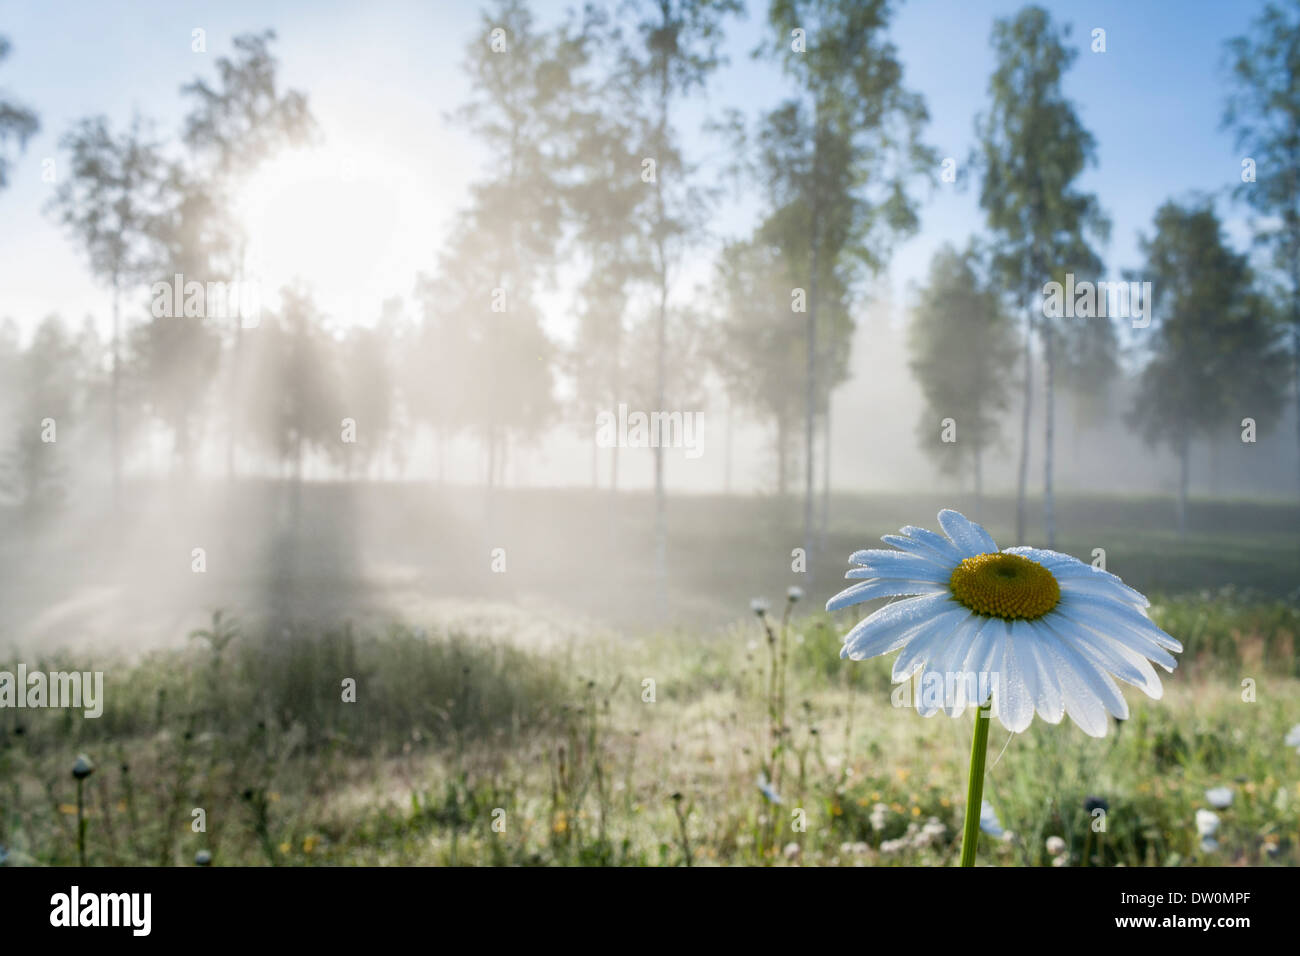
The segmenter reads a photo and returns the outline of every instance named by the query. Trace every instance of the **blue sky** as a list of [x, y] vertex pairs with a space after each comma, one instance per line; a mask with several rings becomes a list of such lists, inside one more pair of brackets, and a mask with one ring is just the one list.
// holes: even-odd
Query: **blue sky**
[[[160, 132], [173, 136], [186, 109], [177, 88], [196, 74], [212, 75], [212, 63], [237, 33], [274, 27], [285, 83], [306, 91], [325, 134], [332, 162], [344, 156], [359, 184], [338, 210], [322, 202], [329, 183], [303, 184], [302, 166], [292, 166], [260, 194], [272, 223], [293, 216], [310, 222], [278, 240], [283, 245], [302, 234], [313, 238], [311, 261], [282, 254], [279, 269], [305, 268], [340, 321], [368, 321], [371, 302], [386, 294], [406, 294], [417, 268], [431, 268], [452, 218], [485, 158], [482, 149], [444, 118], [468, 93], [459, 65], [478, 16], [468, 2], [284, 2], [139, 0], [131, 3], [2, 0], [0, 27], [15, 49], [0, 69], [0, 89], [39, 111], [43, 130], [18, 160], [10, 189], [0, 195], [0, 315], [14, 318], [24, 330], [51, 310], [76, 320], [89, 313], [106, 320], [106, 296], [87, 273], [80, 252], [41, 211], [53, 188], [40, 180], [42, 158], [58, 155], [57, 138], [76, 118], [102, 112], [123, 123], [135, 109], [158, 120]], [[1237, 181], [1241, 157], [1219, 124], [1224, 98], [1223, 41], [1246, 30], [1263, 3], [1184, 0], [1065, 2], [1045, 2], [1056, 18], [1071, 24], [1080, 53], [1065, 85], [1097, 143], [1098, 163], [1082, 184], [1097, 193], [1114, 226], [1105, 258], [1111, 273], [1138, 265], [1137, 239], [1162, 201], [1196, 192], [1223, 194]], [[932, 118], [925, 137], [944, 155], [964, 161], [973, 144], [973, 118], [984, 108], [993, 60], [988, 41], [992, 21], [1023, 6], [1009, 0], [916, 0], [901, 5], [892, 31], [911, 87], [924, 94]], [[717, 75], [708, 95], [708, 109], [740, 107], [752, 117], [788, 91], [776, 65], [748, 57], [765, 28], [763, 8], [752, 3], [749, 16], [729, 31], [730, 64]], [[898, 249], [890, 273], [897, 294], [922, 275], [935, 246], [982, 231], [975, 190], [945, 185], [926, 196], [920, 234]], [[753, 219], [752, 200], [720, 209], [713, 226], [721, 235], [744, 233]], [[1239, 244], [1247, 237], [1244, 214], [1223, 198], [1220, 209]], [[569, 4], [549, 1], [535, 5], [541, 19], [549, 23]], [[1106, 53], [1089, 52], [1089, 36], [1094, 27], [1106, 29]], [[206, 30], [207, 54], [191, 52], [191, 30]], [[691, 268], [704, 276], [708, 257], [701, 254]], [[687, 129], [698, 151], [713, 148]], [[551, 319], [563, 335], [563, 315]], [[349, 209], [362, 221], [352, 228]]]

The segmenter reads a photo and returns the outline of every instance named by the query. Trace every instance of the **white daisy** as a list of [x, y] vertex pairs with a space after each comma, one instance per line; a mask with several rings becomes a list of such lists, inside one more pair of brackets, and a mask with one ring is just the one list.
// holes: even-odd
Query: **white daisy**
[[1062, 553], [1023, 546], [1000, 551], [986, 530], [954, 510], [943, 510], [937, 517], [947, 537], [911, 525], [881, 539], [897, 548], [854, 552], [847, 578], [862, 580], [833, 597], [826, 605], [828, 612], [878, 598], [908, 596], [871, 613], [846, 635], [840, 657], [861, 660], [900, 650], [891, 675], [896, 684], [920, 676], [916, 707], [925, 717], [942, 710], [952, 717], [987, 702], [1009, 731], [1026, 730], [1036, 712], [1051, 724], [1067, 715], [1089, 735], [1103, 737], [1108, 729], [1107, 713], [1126, 720], [1129, 709], [1113, 678], [1132, 684], [1156, 700], [1163, 692], [1152, 662], [1172, 672], [1181, 644], [1156, 626], [1147, 615], [1148, 600], [1115, 576]]

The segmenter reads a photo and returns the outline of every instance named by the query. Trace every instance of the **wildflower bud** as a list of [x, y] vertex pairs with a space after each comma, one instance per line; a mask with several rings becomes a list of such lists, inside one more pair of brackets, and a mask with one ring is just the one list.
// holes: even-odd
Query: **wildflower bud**
[[1046, 838], [1046, 849], [1049, 854], [1055, 857], [1064, 852], [1066, 848], [1066, 844], [1063, 838], [1053, 835]]
[[768, 610], [768, 602], [762, 598], [753, 598], [750, 603], [750, 608], [753, 613], [760, 617], [764, 616]]
[[212, 859], [212, 855], [207, 849], [198, 851], [195, 857], [195, 864], [199, 866], [210, 866]]
[[82, 780], [90, 776], [94, 770], [94, 765], [86, 754], [82, 754], [77, 757], [72, 769], [72, 774], [75, 779]]
[[787, 591], [787, 600], [791, 603], [795, 603], [802, 599], [804, 595], [803, 589], [797, 586], [790, 586]]

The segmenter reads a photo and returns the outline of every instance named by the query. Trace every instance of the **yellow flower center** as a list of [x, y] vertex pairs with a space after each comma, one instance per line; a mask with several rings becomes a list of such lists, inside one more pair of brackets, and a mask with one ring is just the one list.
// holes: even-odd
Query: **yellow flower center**
[[987, 553], [964, 559], [953, 571], [949, 583], [952, 594], [959, 602], [978, 614], [1010, 620], [1020, 619], [1029, 620], [1040, 618], [1052, 610], [1060, 600], [1060, 587], [1051, 572], [1042, 565], [1023, 556], [1003, 553]]

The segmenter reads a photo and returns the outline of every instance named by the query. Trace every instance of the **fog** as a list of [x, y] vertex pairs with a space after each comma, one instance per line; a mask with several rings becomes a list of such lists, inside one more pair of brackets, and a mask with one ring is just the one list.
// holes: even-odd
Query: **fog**
[[[1108, 251], [1108, 197], [1127, 193], [1112, 164], [1099, 176], [1091, 134], [1063, 131], [1064, 156], [1008, 148], [995, 129], [1019, 98], [991, 85], [958, 119], [984, 153], [962, 171], [971, 234], [956, 233], [946, 197], [948, 161], [926, 142], [928, 116], [905, 71], [878, 113], [856, 111], [851, 68], [819, 73], [777, 44], [769, 53], [783, 64], [742, 108], [712, 102], [700, 92], [743, 44], [683, 25], [561, 12], [506, 2], [491, 5], [464, 39], [464, 87], [435, 103], [477, 158], [436, 249], [400, 213], [409, 197], [430, 195], [454, 160], [442, 156], [411, 185], [412, 157], [385, 153], [382, 133], [340, 126], [338, 105], [314, 95], [271, 31], [214, 36], [194, 75], [176, 74], [181, 122], [110, 119], [87, 86], [42, 167], [27, 141], [45, 133], [40, 90], [12, 71], [1, 200], [41, 209], [39, 242], [71, 254], [95, 297], [88, 313], [67, 306], [59, 279], [42, 280], [41, 306], [30, 309], [32, 282], [12, 274], [26, 313], [0, 312], [0, 641], [20, 646], [146, 647], [179, 642], [218, 609], [264, 628], [456, 621], [549, 639], [569, 629], [720, 625], [744, 612], [744, 596], [804, 580], [828, 589], [843, 553], [949, 503], [987, 512], [1010, 535], [1018, 496], [1030, 520], [1012, 536], [1035, 543], [1086, 542], [1085, 503], [1147, 501], [1150, 524], [1185, 539], [1215, 500], [1294, 503], [1299, 472], [1291, 296], [1245, 221], [1227, 180], [1171, 196]], [[1074, 271], [1098, 278], [1134, 274], [1154, 288], [1145, 325], [1118, 318], [1051, 318], [1044, 285]], [[999, 163], [1059, 163], [1065, 204], [1050, 247], [1000, 212]], [[640, 46], [634, 37], [666, 30], [672, 44]], [[858, 55], [827, 40], [818, 56]], [[1211, 267], [1178, 272], [1192, 251]], [[1060, 97], [1059, 76], [1031, 80]]]

